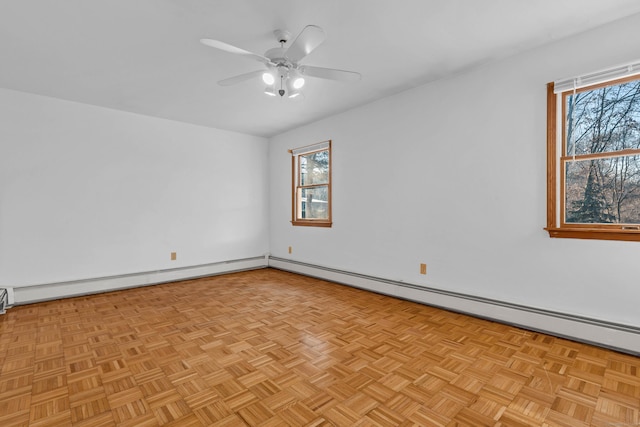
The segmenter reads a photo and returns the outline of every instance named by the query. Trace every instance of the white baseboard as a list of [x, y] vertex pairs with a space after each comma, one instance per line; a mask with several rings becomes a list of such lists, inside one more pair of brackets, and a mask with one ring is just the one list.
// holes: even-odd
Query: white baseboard
[[531, 330], [612, 349], [640, 356], [640, 327], [552, 311], [469, 295], [441, 290], [408, 283], [389, 280], [276, 257], [269, 257], [269, 267], [323, 279], [350, 286], [420, 303], [520, 327]]
[[263, 268], [267, 267], [268, 262], [265, 256], [233, 260], [194, 266], [122, 275], [71, 281], [23, 286], [16, 286], [12, 288], [12, 296], [14, 300], [11, 304], [18, 305], [63, 298], [111, 291], [116, 290], [150, 285], [209, 276], [239, 271]]

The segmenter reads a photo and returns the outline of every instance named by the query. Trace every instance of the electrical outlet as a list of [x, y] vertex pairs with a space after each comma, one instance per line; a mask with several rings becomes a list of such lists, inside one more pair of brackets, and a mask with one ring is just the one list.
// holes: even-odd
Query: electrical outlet
[[175, 252], [171, 252], [171, 253], [170, 259], [172, 260], [176, 260], [177, 258], [177, 253]]
[[291, 254], [292, 252], [292, 248], [290, 245], [288, 248], [288, 253]]
[[420, 274], [425, 275], [427, 274], [427, 265], [425, 263], [421, 263], [420, 266]]

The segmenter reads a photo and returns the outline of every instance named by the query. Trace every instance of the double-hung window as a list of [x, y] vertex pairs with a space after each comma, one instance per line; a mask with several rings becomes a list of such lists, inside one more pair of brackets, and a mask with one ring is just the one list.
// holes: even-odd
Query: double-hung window
[[292, 158], [292, 225], [331, 227], [332, 223], [331, 214], [331, 140], [291, 150]]
[[559, 237], [640, 241], [640, 62], [581, 77], [548, 84], [548, 123], [547, 142], [548, 188], [547, 229], [552, 237]]

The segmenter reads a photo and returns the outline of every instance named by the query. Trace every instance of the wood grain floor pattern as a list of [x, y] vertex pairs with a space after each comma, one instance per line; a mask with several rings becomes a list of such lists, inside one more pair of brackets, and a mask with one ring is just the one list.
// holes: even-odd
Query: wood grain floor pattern
[[584, 426], [619, 427], [640, 425], [640, 362], [639, 358], [272, 269], [268, 269], [15, 307], [0, 317], [0, 426], [21, 426], [275, 426]]

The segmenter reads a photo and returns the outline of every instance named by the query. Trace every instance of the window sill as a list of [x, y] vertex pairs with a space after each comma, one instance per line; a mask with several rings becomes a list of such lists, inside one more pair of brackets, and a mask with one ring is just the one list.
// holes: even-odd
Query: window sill
[[640, 230], [602, 229], [572, 228], [544, 228], [549, 232], [549, 236], [553, 238], [565, 238], [584, 239], [607, 240], [632, 241], [640, 241]]
[[325, 221], [303, 220], [294, 220], [296, 221], [291, 221], [292, 225], [295, 226], [300, 226], [321, 227], [325, 227], [329, 228], [332, 227], [332, 222]]

